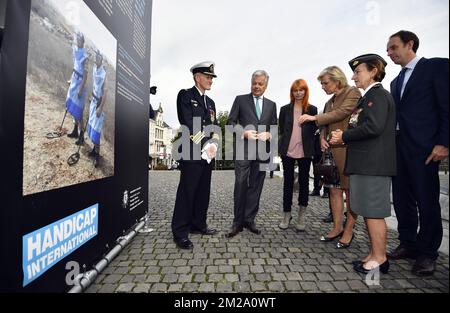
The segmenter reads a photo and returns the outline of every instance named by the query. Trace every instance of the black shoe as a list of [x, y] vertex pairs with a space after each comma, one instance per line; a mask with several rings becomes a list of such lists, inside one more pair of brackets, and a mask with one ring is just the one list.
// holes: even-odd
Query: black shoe
[[321, 197], [324, 198], [329, 198], [329, 193], [326, 191], [324, 191]]
[[311, 193], [310, 192], [309, 196], [320, 196], [320, 191], [316, 189], [313, 189]]
[[78, 139], [75, 143], [76, 145], [80, 145], [79, 146], [84, 144], [84, 131], [80, 131], [80, 134]]
[[326, 217], [321, 220], [325, 223], [332, 223], [333, 221], [333, 217], [332, 213], [329, 213]]
[[414, 275], [421, 276], [432, 276], [436, 268], [436, 263], [433, 259], [426, 257], [419, 257], [414, 264], [411, 271]]
[[321, 236], [320, 241], [325, 242], [329, 242], [334, 240], [342, 236], [343, 232], [342, 230], [339, 234], [333, 237], [331, 237]]
[[78, 124], [75, 124], [74, 128], [72, 132], [66, 135], [70, 138], [77, 138], [78, 136]]
[[388, 273], [390, 265], [388, 260], [386, 258], [386, 261], [378, 266], [374, 268], [369, 270], [369, 269], [364, 268], [364, 264], [366, 264], [362, 262], [358, 264], [353, 267], [356, 272], [362, 273], [366, 275], [372, 271], [376, 270], [378, 268], [381, 273], [386, 274]]
[[355, 235], [353, 232], [351, 240], [347, 243], [344, 243], [339, 240], [336, 245], [336, 248], [339, 249], [344, 249], [349, 248], [355, 236]]
[[395, 250], [387, 254], [388, 259], [393, 260], [405, 259], [407, 258], [412, 259], [416, 259], [417, 255], [417, 253], [413, 250], [406, 248], [400, 245], [395, 249]]
[[98, 154], [97, 153], [95, 157], [94, 166], [95, 168], [99, 167], [100, 163], [100, 155]]
[[217, 230], [213, 229], [211, 229], [207, 227], [208, 228], [202, 229], [191, 229], [190, 232], [192, 234], [211, 235], [215, 235], [217, 232]]
[[354, 260], [356, 261], [352, 261], [352, 266], [355, 267], [363, 264], [365, 263], [361, 260]]
[[261, 234], [261, 230], [260, 230], [257, 228], [255, 223], [253, 222], [249, 222], [251, 223], [247, 223], [243, 226], [246, 228], [251, 232], [258, 235]]
[[231, 238], [235, 236], [243, 230], [243, 227], [241, 226], [233, 225], [231, 229], [225, 236], [227, 238]]
[[193, 244], [188, 238], [184, 238], [176, 239], [174, 237], [174, 241], [179, 248], [182, 249], [188, 250], [193, 249]]
[[89, 151], [88, 157], [95, 157], [97, 155], [97, 151], [96, 153], [95, 149], [94, 147], [90, 153]]

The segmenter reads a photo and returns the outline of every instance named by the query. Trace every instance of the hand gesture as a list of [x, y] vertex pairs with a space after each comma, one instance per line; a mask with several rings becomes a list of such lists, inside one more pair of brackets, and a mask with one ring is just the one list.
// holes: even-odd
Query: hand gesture
[[258, 139], [257, 137], [258, 135], [256, 130], [248, 130], [250, 131], [245, 131], [244, 134], [244, 138], [246, 138], [250, 140], [254, 140]]

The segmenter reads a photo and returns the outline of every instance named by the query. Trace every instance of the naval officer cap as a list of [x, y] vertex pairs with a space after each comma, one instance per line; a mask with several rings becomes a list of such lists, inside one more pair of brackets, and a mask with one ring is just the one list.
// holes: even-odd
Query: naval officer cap
[[353, 72], [354, 70], [355, 72], [356, 67], [361, 64], [377, 60], [380, 61], [385, 67], [387, 64], [387, 62], [380, 56], [376, 54], [363, 54], [365, 55], [361, 55], [349, 61], [349, 64]]
[[191, 74], [202, 73], [206, 75], [209, 75], [215, 78], [216, 77], [217, 77], [214, 72], [214, 68], [215, 64], [214, 62], [206, 61], [207, 62], [202, 62], [193, 66], [190, 70], [193, 73]]

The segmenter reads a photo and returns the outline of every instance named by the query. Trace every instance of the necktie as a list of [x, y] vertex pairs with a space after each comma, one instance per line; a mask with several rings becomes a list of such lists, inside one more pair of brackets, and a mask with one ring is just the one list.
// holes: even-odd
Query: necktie
[[259, 99], [260, 99], [259, 97], [255, 97], [255, 101], [256, 105], [255, 103], [256, 113], [259, 120], [261, 116], [261, 109], [259, 103]]
[[208, 108], [207, 105], [206, 95], [203, 95], [204, 105], [206, 110]]
[[404, 81], [405, 77], [405, 74], [407, 70], [406, 66], [405, 68], [403, 68], [398, 76], [397, 81], [397, 87], [396, 85], [397, 90], [397, 94], [399, 99], [401, 99], [402, 94], [401, 94]]

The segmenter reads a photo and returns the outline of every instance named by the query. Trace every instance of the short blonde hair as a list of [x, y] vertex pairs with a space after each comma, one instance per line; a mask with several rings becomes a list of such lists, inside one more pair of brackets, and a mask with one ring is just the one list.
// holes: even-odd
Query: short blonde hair
[[344, 73], [339, 67], [335, 66], [332, 66], [325, 68], [319, 75], [317, 79], [321, 82], [324, 76], [328, 75], [330, 79], [338, 84], [338, 88], [341, 89], [345, 88], [345, 87], [349, 86], [348, 81]]

